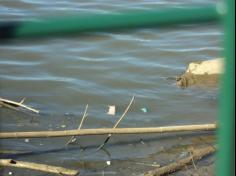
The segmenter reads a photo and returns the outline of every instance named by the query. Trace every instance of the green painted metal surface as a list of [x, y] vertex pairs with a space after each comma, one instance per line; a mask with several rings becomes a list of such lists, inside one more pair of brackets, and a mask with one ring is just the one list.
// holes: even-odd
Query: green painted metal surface
[[234, 47], [235, 43], [235, 0], [227, 0], [226, 7], [227, 12], [223, 19], [224, 31], [224, 44], [225, 68], [225, 72], [222, 78], [221, 82], [220, 105], [220, 116], [219, 123], [220, 121], [219, 136], [219, 149], [217, 166], [216, 171], [216, 176], [233, 176], [234, 174], [233, 172], [234, 164], [233, 160], [234, 156], [234, 135], [235, 121], [234, 117], [235, 87], [235, 51]]
[[215, 6], [208, 6], [204, 7], [194, 7], [180, 9], [180, 8], [159, 9], [154, 11], [147, 10], [143, 11], [128, 12], [124, 12], [120, 14], [103, 14], [89, 15], [85, 15], [66, 17], [62, 17], [50, 19], [46, 19], [39, 21], [23, 22], [17, 29], [15, 33], [15, 37], [36, 37], [48, 35], [55, 35], [70, 34], [75, 32], [79, 32], [98, 31], [105, 30], [130, 28], [145, 27], [151, 27], [159, 25], [168, 25], [178, 23], [188, 23], [205, 22], [218, 20], [219, 16]]

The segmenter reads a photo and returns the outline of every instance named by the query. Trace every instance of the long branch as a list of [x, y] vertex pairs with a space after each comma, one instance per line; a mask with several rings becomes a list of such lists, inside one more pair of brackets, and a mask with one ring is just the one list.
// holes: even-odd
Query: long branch
[[190, 131], [205, 131], [216, 130], [218, 125], [214, 124], [200, 124], [198, 125], [192, 125], [172, 126], [158, 127], [138, 128], [110, 128], [90, 129], [69, 130], [59, 131], [45, 131], [25, 132], [0, 132], [0, 139], [9, 138], [40, 138], [53, 137], [74, 136], [96, 135], [115, 134], [135, 134], [156, 133], [164, 133]]

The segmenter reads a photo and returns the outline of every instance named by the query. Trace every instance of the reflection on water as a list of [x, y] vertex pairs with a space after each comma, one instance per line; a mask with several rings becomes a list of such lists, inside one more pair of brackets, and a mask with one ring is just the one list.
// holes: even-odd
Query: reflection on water
[[[1, 131], [60, 130], [77, 128], [86, 104], [89, 104], [88, 117], [84, 123], [84, 128], [112, 127], [126, 107], [133, 95], [137, 96], [135, 102], [120, 126], [125, 127], [138, 127], [206, 123], [216, 121], [217, 111], [217, 89], [197, 88], [182, 90], [176, 87], [175, 82], [172, 78], [182, 73], [188, 63], [192, 61], [209, 59], [219, 57], [219, 53], [222, 49], [220, 45], [221, 31], [217, 25], [212, 24], [199, 25], [182, 25], [166, 29], [162, 28], [140, 29], [108, 33], [102, 32], [85, 34], [75, 37], [37, 40], [17, 41], [0, 45], [0, 73], [1, 97], [17, 100], [27, 97], [26, 103], [42, 111], [40, 115], [17, 112], [1, 108]], [[0, 20], [15, 20], [32, 19], [40, 16], [67, 15], [77, 13], [106, 13], [127, 10], [147, 9], [173, 6], [183, 8], [187, 5], [193, 3], [205, 4], [216, 2], [212, 1], [154, 1], [150, 0], [128, 1], [70, 1], [49, 1], [41, 0], [35, 1], [27, 0], [0, 1]], [[160, 150], [157, 146], [170, 147], [181, 141], [176, 137], [154, 141], [161, 136], [155, 136], [144, 144], [139, 143], [140, 136], [130, 135], [132, 136], [115, 136], [109, 143], [114, 144], [118, 141], [132, 141], [125, 144], [108, 146], [112, 159], [125, 160], [129, 159], [146, 158]], [[85, 153], [69, 149], [58, 152], [42, 152], [37, 155], [24, 155], [18, 158], [22, 160], [45, 161], [51, 164], [76, 167], [76, 162], [91, 161], [88, 172], [84, 166], [84, 175], [99, 175], [98, 172], [89, 170], [97, 166], [96, 161], [102, 162], [107, 160], [107, 154], [101, 151], [91, 155], [87, 153], [93, 153], [94, 149], [85, 149]], [[65, 142], [69, 139], [61, 138], [55, 139], [32, 139], [27, 143], [23, 140], [1, 140], [2, 149], [23, 150], [36, 152], [42, 150], [46, 151], [64, 147]], [[80, 137], [79, 144], [83, 146], [96, 146], [102, 143], [105, 137]], [[115, 117], [106, 114], [108, 105], [117, 105], [117, 113]], [[114, 166], [113, 170], [107, 170], [108, 175], [118, 175], [122, 172]], [[191, 143], [191, 136], [182, 139], [182, 143]], [[148, 113], [142, 113], [141, 108], [148, 108]], [[32, 175], [31, 171], [25, 171], [24, 175]], [[142, 139], [146, 140], [151, 136], [146, 136]], [[130, 163], [131, 168], [136, 167]]]

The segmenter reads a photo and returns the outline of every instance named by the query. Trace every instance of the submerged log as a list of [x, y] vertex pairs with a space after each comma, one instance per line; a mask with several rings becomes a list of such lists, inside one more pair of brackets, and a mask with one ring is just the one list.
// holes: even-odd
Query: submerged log
[[219, 78], [220, 76], [223, 72], [223, 59], [219, 58], [217, 59], [209, 60], [198, 62], [193, 62], [189, 64], [184, 74], [181, 75], [176, 78], [177, 84], [177, 86], [184, 88], [194, 85], [200, 85], [205, 86], [203, 85], [210, 86], [217, 86], [217, 85], [219, 82]]

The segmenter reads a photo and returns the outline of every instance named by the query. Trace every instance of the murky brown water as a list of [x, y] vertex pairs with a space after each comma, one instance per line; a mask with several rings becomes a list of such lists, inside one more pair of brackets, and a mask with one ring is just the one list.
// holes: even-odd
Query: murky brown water
[[[1, 108], [1, 119], [0, 131], [7, 131], [54, 130], [73, 129], [77, 128], [83, 113], [86, 104], [89, 104], [88, 117], [85, 121], [83, 128], [112, 127], [126, 107], [133, 95], [137, 98], [130, 111], [122, 122], [120, 127], [134, 127], [157, 126], [187, 124], [211, 123], [216, 121], [217, 115], [217, 88], [192, 88], [183, 90], [176, 87], [174, 77], [182, 73], [188, 63], [192, 61], [209, 59], [219, 57], [222, 49], [220, 45], [222, 33], [218, 25], [212, 24], [203, 25], [183, 25], [172, 28], [164, 28], [140, 29], [108, 33], [103, 32], [90, 34], [85, 34], [75, 37], [20, 41], [0, 45], [0, 79], [1, 97], [17, 100], [26, 97], [26, 103], [42, 111], [40, 115], [18, 112]], [[82, 175], [136, 175], [150, 168], [131, 163], [139, 161], [168, 163], [172, 155], [163, 155], [159, 159], [152, 157], [164, 148], [171, 148], [176, 145], [193, 144], [194, 135], [147, 135], [141, 136], [132, 135], [128, 136], [113, 136], [106, 147], [107, 151], [94, 152], [96, 148], [106, 137], [81, 137], [78, 144], [65, 149], [63, 145], [67, 142], [67, 138], [46, 139], [33, 139], [26, 143], [24, 139], [14, 140], [0, 140], [1, 148], [5, 150], [17, 150], [29, 153], [8, 156], [4, 155], [1, 157], [14, 157], [19, 160], [34, 161], [57, 165], [61, 165], [82, 170]], [[0, 4], [0, 21], [33, 19], [39, 16], [65, 15], [77, 13], [107, 13], [115, 11], [159, 8], [172, 6], [182, 8], [190, 4], [199, 4], [216, 3], [213, 1], [187, 1], [183, 0], [175, 1], [154, 1], [150, 0], [128, 1], [76, 1], [70, 0], [57, 2], [41, 0], [34, 1], [28, 0], [2, 0]], [[0, 171], [6, 176], [11, 169], [15, 175], [48, 175], [43, 173], [8, 168]], [[106, 115], [107, 105], [116, 105], [118, 111], [115, 117]], [[106, 160], [111, 160], [112, 166], [106, 166]], [[142, 113], [141, 108], [148, 108], [148, 113]], [[85, 151], [80, 151], [80, 146], [87, 147]], [[144, 143], [139, 140], [143, 139]]]

